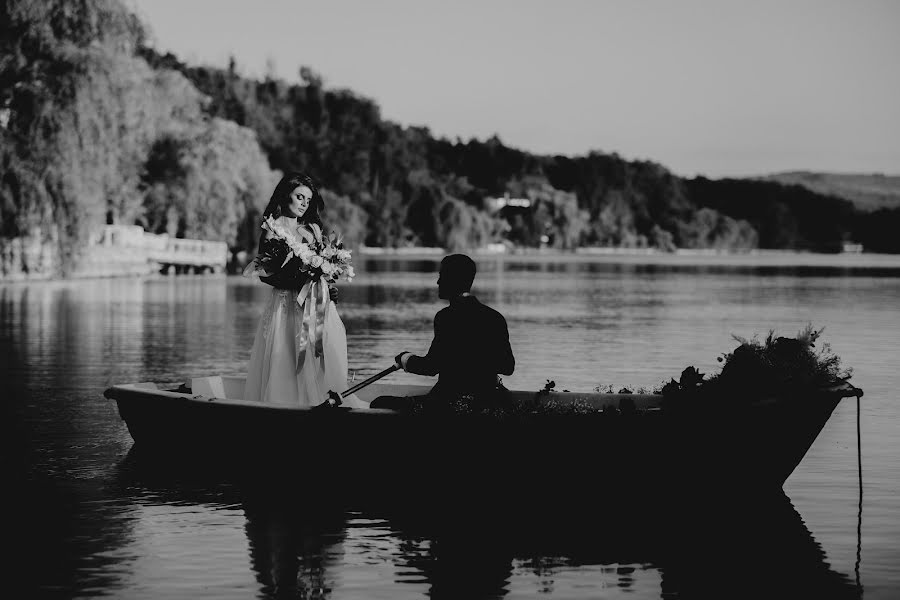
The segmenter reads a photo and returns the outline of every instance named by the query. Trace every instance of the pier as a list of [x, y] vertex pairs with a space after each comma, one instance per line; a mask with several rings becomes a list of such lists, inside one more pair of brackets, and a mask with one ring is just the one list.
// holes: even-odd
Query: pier
[[141, 226], [107, 225], [92, 238], [84, 263], [79, 270], [84, 275], [148, 274], [156, 273], [175, 274], [224, 273], [228, 258], [228, 245], [224, 242], [177, 238], [164, 234], [147, 233]]

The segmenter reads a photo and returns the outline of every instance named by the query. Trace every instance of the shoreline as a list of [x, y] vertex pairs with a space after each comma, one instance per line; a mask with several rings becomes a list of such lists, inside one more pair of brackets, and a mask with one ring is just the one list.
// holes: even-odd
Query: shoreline
[[[727, 252], [683, 249], [672, 253], [650, 249], [582, 248], [571, 251], [532, 249], [501, 252], [482, 250], [469, 251], [465, 253], [479, 261], [519, 263], [538, 262], [618, 264], [658, 266], [782, 267], [811, 267], [867, 269], [900, 269], [900, 254], [856, 253], [820, 253], [784, 250], [755, 250], [744, 252]], [[422, 248], [378, 248], [364, 247], [359, 249], [358, 256], [366, 260], [411, 260], [438, 261], [449, 252], [442, 249]]]
[[[833, 254], [777, 250], [757, 250], [745, 252], [724, 252], [701, 250], [680, 250], [673, 253], [662, 252], [650, 249], [585, 248], [571, 251], [536, 249], [524, 249], [507, 252], [476, 250], [465, 252], [478, 262], [502, 264], [555, 263], [674, 267], [763, 268], [807, 268], [898, 271], [900, 277], [900, 254], [854, 253], [837, 253]], [[40, 274], [6, 277], [0, 276], [0, 285], [36, 283], [40, 282], [137, 278], [145, 279], [212, 278], [234, 276], [240, 273], [166, 274], [135, 268], [134, 264], [107, 264], [104, 270], [90, 269], [68, 277], [51, 276]], [[383, 248], [363, 247], [355, 250], [357, 261], [427, 261], [437, 263], [449, 252], [439, 248]]]

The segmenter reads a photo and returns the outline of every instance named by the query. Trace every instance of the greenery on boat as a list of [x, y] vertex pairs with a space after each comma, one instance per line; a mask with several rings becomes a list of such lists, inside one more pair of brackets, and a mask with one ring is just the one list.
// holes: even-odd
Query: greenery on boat
[[714, 402], [747, 403], [765, 399], [789, 399], [817, 389], [832, 387], [850, 379], [853, 370], [842, 367], [841, 360], [831, 349], [830, 344], [824, 343], [817, 349], [816, 344], [825, 328], [816, 330], [810, 323], [793, 338], [777, 336], [772, 330], [762, 342], [755, 336], [750, 339], [733, 336], [741, 344], [731, 352], [720, 356], [717, 360], [724, 363], [721, 372], [708, 378], [692, 366], [685, 369], [678, 380], [672, 379], [658, 391], [664, 395], [667, 407], [683, 406], [690, 402]]
[[618, 414], [619, 409], [601, 410], [582, 400], [570, 400], [562, 401], [551, 394], [556, 391], [554, 381], [548, 380], [544, 387], [527, 400], [513, 399], [509, 391], [501, 384], [498, 393], [489, 398], [479, 398], [468, 394], [450, 398], [435, 398], [423, 397], [412, 405], [413, 414], [445, 416], [449, 413], [454, 414], [503, 419], [518, 419], [539, 416], [582, 414]]

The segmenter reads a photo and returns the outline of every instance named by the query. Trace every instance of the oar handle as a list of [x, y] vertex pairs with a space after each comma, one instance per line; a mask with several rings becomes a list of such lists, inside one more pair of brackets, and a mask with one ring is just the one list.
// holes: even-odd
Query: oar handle
[[355, 393], [361, 389], [382, 378], [402, 368], [398, 364], [393, 364], [392, 366], [351, 387], [345, 391], [340, 395], [344, 396]]

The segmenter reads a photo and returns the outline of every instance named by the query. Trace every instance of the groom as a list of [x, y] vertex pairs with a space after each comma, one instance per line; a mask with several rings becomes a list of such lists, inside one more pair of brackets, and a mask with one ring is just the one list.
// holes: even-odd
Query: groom
[[418, 403], [431, 408], [444, 407], [452, 399], [471, 394], [477, 402], [490, 403], [497, 401], [500, 393], [498, 374], [509, 375], [513, 373], [515, 362], [510, 345], [506, 320], [499, 312], [481, 303], [470, 291], [476, 272], [476, 265], [470, 257], [462, 254], [451, 254], [442, 259], [437, 283], [439, 298], [449, 300], [449, 306], [439, 311], [434, 318], [434, 338], [426, 356], [418, 356], [408, 352], [401, 352], [395, 359], [397, 364], [407, 372], [422, 375], [439, 375], [438, 382], [426, 397], [398, 397], [382, 396], [372, 401], [370, 408], [410, 409]]

